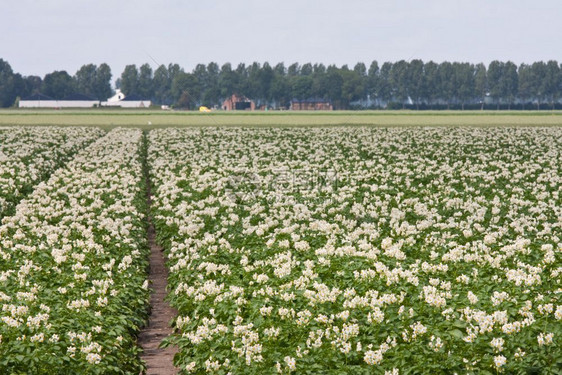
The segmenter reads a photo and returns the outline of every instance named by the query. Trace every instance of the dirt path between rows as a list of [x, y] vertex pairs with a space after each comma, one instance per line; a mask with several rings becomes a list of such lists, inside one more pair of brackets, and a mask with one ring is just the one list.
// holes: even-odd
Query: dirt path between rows
[[[152, 292], [150, 299], [151, 312], [148, 326], [141, 331], [138, 339], [138, 343], [144, 351], [140, 358], [147, 364], [147, 375], [168, 375], [177, 374], [178, 369], [173, 366], [173, 357], [177, 351], [177, 347], [171, 347], [164, 349], [159, 348], [160, 342], [174, 331], [169, 326], [169, 322], [178, 314], [164, 299], [167, 293], [166, 289], [168, 273], [166, 266], [162, 248], [156, 244], [155, 237], [155, 230], [151, 219], [149, 216], [148, 240], [151, 251], [150, 258], [150, 269], [149, 280], [151, 284]], [[151, 190], [150, 181], [147, 181], [148, 189], [147, 199], [150, 207], [151, 201]]]

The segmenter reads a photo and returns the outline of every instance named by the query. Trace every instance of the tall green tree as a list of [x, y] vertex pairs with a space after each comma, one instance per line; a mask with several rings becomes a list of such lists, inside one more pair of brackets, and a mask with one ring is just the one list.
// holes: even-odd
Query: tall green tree
[[325, 98], [331, 100], [334, 106], [338, 109], [342, 109], [342, 95], [343, 79], [340, 73], [338, 68], [334, 64], [327, 67], [324, 85], [326, 92]]
[[502, 96], [507, 100], [508, 104], [508, 109], [511, 109], [511, 106], [517, 96], [518, 86], [518, 80], [517, 67], [512, 61], [507, 61], [503, 66], [501, 81], [502, 81]]
[[450, 109], [450, 105], [456, 101], [456, 96], [455, 98], [456, 90], [455, 71], [452, 63], [448, 62], [443, 62], [438, 66], [439, 84], [439, 90], [441, 99], [445, 101], [447, 105], [447, 109]]
[[290, 65], [287, 70], [287, 76], [290, 77], [294, 77], [300, 74], [300, 67], [298, 63], [294, 63]]
[[154, 93], [154, 97], [155, 101], [159, 104], [170, 105], [172, 104], [171, 91], [171, 82], [168, 71], [167, 67], [164, 65], [160, 65], [154, 72], [152, 83], [152, 88]]
[[347, 66], [343, 66], [340, 72], [342, 79], [342, 98], [341, 107], [345, 109], [349, 108], [351, 102], [362, 100], [366, 98], [367, 93], [367, 89], [366, 85], [367, 81], [366, 70], [364, 66], [357, 69], [350, 70]]
[[203, 101], [206, 92], [209, 87], [209, 76], [207, 73], [207, 66], [204, 64], [197, 64], [194, 69], [192, 73], [197, 83], [197, 89], [191, 89], [192, 93], [194, 92], [198, 92], [197, 99], [197, 103], [209, 106], [210, 104]]
[[546, 64], [542, 61], [534, 62], [531, 66], [531, 73], [533, 81], [532, 90], [532, 94], [536, 101], [537, 109], [539, 109], [542, 102], [546, 100], [546, 86], [544, 80], [546, 76]]
[[320, 63], [316, 63], [313, 67], [313, 74], [316, 75], [321, 75], [326, 73], [326, 67], [324, 64]]
[[247, 67], [247, 83], [245, 93], [244, 95], [258, 102], [258, 105], [263, 104], [261, 103], [262, 99], [260, 91], [261, 87], [260, 76], [261, 66], [259, 62], [255, 62]]
[[487, 70], [485, 64], [480, 63], [475, 66], [475, 76], [474, 80], [475, 88], [475, 95], [478, 99], [481, 105], [481, 111], [484, 107], [484, 102], [489, 89], [488, 88]]
[[77, 92], [91, 97], [95, 97], [95, 88], [96, 74], [97, 66], [93, 64], [84, 65], [75, 73], [74, 78], [75, 83]]
[[221, 92], [219, 84], [220, 78], [220, 69], [217, 63], [211, 62], [206, 66], [207, 76], [207, 80], [205, 92], [203, 96], [203, 103], [211, 107], [220, 104]]
[[168, 69], [168, 74], [169, 78], [173, 81], [178, 74], [184, 73], [184, 69], [179, 66], [179, 64], [170, 63], [168, 66], [167, 71]]
[[220, 95], [222, 99], [225, 99], [236, 93], [238, 85], [237, 74], [234, 72], [230, 63], [226, 63], [221, 66], [219, 77]]
[[153, 84], [153, 72], [151, 66], [146, 63], [141, 65], [139, 69], [138, 82], [136, 93], [138, 95], [145, 99], [152, 99], [154, 91]]
[[103, 62], [99, 67], [93, 64], [83, 65], [74, 75], [75, 88], [77, 92], [101, 100], [105, 100], [112, 95], [111, 84], [111, 78], [112, 76], [110, 66]]
[[69, 95], [73, 94], [76, 90], [75, 83], [72, 77], [65, 71], [55, 71], [45, 75], [43, 81], [43, 85], [42, 90], [44, 94], [60, 100]]
[[560, 93], [562, 81], [561, 72], [559, 64], [555, 60], [551, 60], [546, 63], [544, 76], [543, 80], [544, 94], [547, 101], [551, 104], [551, 108], [554, 109], [555, 103], [560, 99], [561, 91]]
[[393, 68], [393, 64], [390, 62], [384, 62], [380, 70], [379, 81], [379, 85], [378, 90], [379, 94], [378, 96], [380, 99], [388, 104], [393, 98], [393, 93], [394, 91], [391, 78], [391, 72]]
[[278, 63], [273, 69], [273, 77], [270, 90], [273, 102], [275, 107], [279, 107], [288, 108], [290, 104], [291, 97], [291, 93], [290, 86], [288, 80], [286, 76], [287, 69], [283, 63]]
[[31, 94], [31, 92], [27, 90], [28, 88], [27, 83], [25, 79], [21, 74], [17, 73], [16, 72], [13, 76], [13, 94], [17, 96], [16, 97], [12, 103], [13, 106], [16, 106], [18, 104], [18, 100], [22, 98]]
[[257, 88], [257, 94], [259, 99], [264, 103], [270, 102], [273, 98], [271, 92], [271, 87], [274, 77], [274, 71], [268, 62], [265, 62], [261, 68], [258, 73], [258, 80], [259, 84]]
[[200, 95], [200, 86], [195, 75], [191, 73], [179, 72], [174, 77], [171, 88], [172, 96], [175, 100], [175, 106], [179, 108], [194, 109], [198, 103]]
[[14, 81], [14, 74], [12, 69], [10, 65], [6, 60], [0, 59], [0, 107], [7, 107], [11, 106], [14, 102], [17, 96], [15, 89], [16, 87]]
[[138, 95], [139, 85], [139, 72], [135, 64], [127, 65], [121, 75], [120, 79], [120, 83], [122, 92], [126, 95], [131, 95], [133, 94]]
[[398, 102], [402, 104], [402, 108], [404, 108], [409, 98], [409, 81], [408, 70], [409, 66], [408, 62], [404, 60], [401, 60], [391, 65], [393, 66], [390, 72], [390, 83], [393, 90], [393, 96]]
[[311, 98], [312, 94], [312, 90], [313, 80], [311, 76], [307, 75], [303, 76], [299, 75], [300, 76], [295, 76], [290, 78], [291, 86], [291, 90], [293, 98], [300, 100], [305, 100]]
[[375, 60], [373, 60], [370, 65], [368, 70], [367, 85], [367, 93], [371, 99], [377, 102], [380, 98], [379, 94], [380, 78], [380, 70], [378, 62]]
[[533, 94], [533, 78], [532, 73], [531, 66], [523, 63], [519, 66], [518, 71], [518, 96], [522, 102], [522, 108], [525, 109], [525, 103], [532, 100]]
[[42, 82], [42, 78], [38, 76], [30, 75], [32, 76], [28, 76], [24, 77], [25, 89], [20, 95], [22, 98], [26, 96], [32, 95], [41, 92]]
[[432, 61], [430, 61], [424, 64], [424, 82], [427, 100], [431, 109], [436, 104], [438, 100], [442, 97], [440, 89], [441, 87], [439, 71], [439, 64]]
[[465, 104], [476, 97], [475, 82], [475, 69], [473, 65], [469, 63], [456, 63], [458, 62], [452, 64], [455, 72], [455, 77], [456, 91], [455, 95], [461, 103], [461, 109], [464, 110], [465, 108]]
[[361, 77], [367, 77], [367, 70], [366, 65], [362, 62], [357, 62], [353, 69], [355, 73]]
[[502, 80], [504, 76], [504, 69], [505, 63], [501, 62], [497, 60], [493, 60], [489, 65], [487, 73], [488, 82], [490, 94], [497, 106], [498, 111], [501, 100], [504, 96], [505, 90], [505, 86]]
[[111, 80], [112, 76], [111, 69], [107, 63], [103, 63], [98, 66], [96, 70], [93, 91], [93, 96], [101, 100], [106, 100], [112, 95]]
[[409, 82], [408, 85], [408, 92], [409, 96], [412, 100], [418, 110], [419, 110], [421, 103], [426, 99], [427, 95], [427, 88], [425, 80], [424, 71], [424, 62], [418, 59], [413, 59], [415, 60], [410, 61], [408, 65], [407, 78]]
[[323, 86], [324, 81], [323, 78], [326, 73], [326, 67], [322, 64], [314, 64], [313, 69], [312, 77], [313, 81], [312, 86], [312, 91], [311, 95], [315, 98], [321, 98], [325, 99], [325, 90]]
[[359, 81], [359, 85], [355, 92], [356, 100], [367, 100], [369, 82], [368, 71], [366, 66], [363, 62], [359, 62], [354, 66], [353, 70], [355, 77]]
[[303, 76], [311, 76], [313, 73], [313, 65], [310, 63], [306, 63], [301, 66], [299, 74]]

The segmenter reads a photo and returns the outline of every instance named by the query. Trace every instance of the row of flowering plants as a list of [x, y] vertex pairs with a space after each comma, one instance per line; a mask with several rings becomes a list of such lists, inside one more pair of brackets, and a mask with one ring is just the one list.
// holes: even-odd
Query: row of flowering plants
[[104, 132], [98, 128], [52, 127], [5, 127], [0, 129], [0, 217], [11, 213], [19, 200], [26, 194], [31, 192], [35, 184], [42, 180], [59, 167], [74, 154], [96, 139], [102, 136]]
[[0, 232], [0, 374], [137, 374], [143, 370], [135, 340], [140, 327], [146, 320], [146, 308], [148, 304], [146, 227], [145, 222], [145, 186], [142, 163], [144, 151], [142, 131], [115, 129], [80, 152], [65, 167], [54, 172], [48, 180], [37, 185], [34, 191], [17, 205], [14, 216], [4, 217]]
[[170, 301], [178, 310], [174, 333], [166, 344], [180, 346], [175, 361], [183, 373], [252, 374], [345, 374], [560, 373], [562, 369], [562, 285], [562, 200], [560, 195], [562, 178], [562, 129], [556, 128], [347, 128], [279, 129], [216, 128], [151, 130], [148, 157], [154, 189], [153, 209], [158, 239], [165, 248], [169, 267]]

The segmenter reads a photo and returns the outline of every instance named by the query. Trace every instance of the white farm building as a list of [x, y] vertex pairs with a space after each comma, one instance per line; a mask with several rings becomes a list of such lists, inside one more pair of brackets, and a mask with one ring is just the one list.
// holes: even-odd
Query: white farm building
[[100, 101], [96, 99], [80, 94], [74, 94], [66, 97], [58, 101], [59, 107], [64, 108], [91, 108], [95, 106], [99, 106]]
[[20, 100], [18, 106], [21, 108], [58, 108], [57, 103], [58, 101], [48, 96], [38, 93], [25, 98]]
[[145, 108], [150, 107], [151, 101], [147, 99], [144, 99], [136, 95], [132, 95], [126, 96], [122, 93], [120, 89], [117, 89], [115, 95], [107, 100], [101, 103], [102, 106], [116, 107], [129, 108]]
[[100, 101], [84, 95], [78, 94], [70, 95], [60, 100], [55, 99], [45, 95], [38, 93], [25, 98], [24, 98], [19, 101], [19, 107], [22, 108], [91, 108], [99, 105]]

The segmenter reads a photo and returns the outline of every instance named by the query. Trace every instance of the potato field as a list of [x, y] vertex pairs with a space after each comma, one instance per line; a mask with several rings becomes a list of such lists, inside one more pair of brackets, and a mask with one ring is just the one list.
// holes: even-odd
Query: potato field
[[562, 127], [375, 127], [371, 126], [293, 127], [171, 127], [141, 131], [132, 127], [104, 131], [94, 127], [0, 127], [0, 374], [139, 374], [146, 370], [137, 338], [150, 313], [148, 217], [154, 225], [157, 241], [164, 249], [168, 278], [168, 301], [178, 313], [170, 323], [173, 331], [161, 344], [178, 348], [173, 362], [180, 374], [559, 374], [562, 367]]

